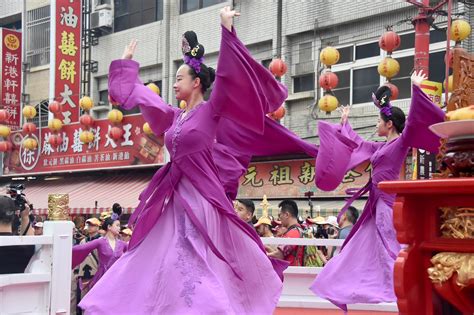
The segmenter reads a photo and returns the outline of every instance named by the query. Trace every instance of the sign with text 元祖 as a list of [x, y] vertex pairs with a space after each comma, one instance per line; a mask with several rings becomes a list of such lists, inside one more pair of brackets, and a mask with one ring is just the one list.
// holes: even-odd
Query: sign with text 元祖
[[1, 39], [0, 52], [0, 80], [2, 85], [0, 89], [0, 100], [1, 108], [6, 110], [8, 116], [4, 124], [8, 126], [13, 130], [18, 130], [21, 126], [21, 109], [22, 65], [22, 61], [21, 32], [3, 28], [0, 28]]

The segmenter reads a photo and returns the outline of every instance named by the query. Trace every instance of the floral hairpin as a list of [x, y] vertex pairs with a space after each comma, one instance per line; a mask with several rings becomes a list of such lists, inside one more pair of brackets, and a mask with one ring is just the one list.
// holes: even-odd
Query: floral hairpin
[[373, 92], [372, 95], [372, 99], [375, 105], [379, 108], [380, 112], [386, 115], [387, 116], [391, 116], [392, 114], [391, 108], [391, 104], [388, 100], [387, 102], [387, 95], [384, 95], [381, 100], [378, 100], [375, 94]]
[[199, 58], [195, 58], [185, 55], [184, 55], [183, 59], [185, 63], [189, 66], [194, 69], [194, 70], [198, 75], [201, 71], [201, 65], [204, 61], [204, 57]]

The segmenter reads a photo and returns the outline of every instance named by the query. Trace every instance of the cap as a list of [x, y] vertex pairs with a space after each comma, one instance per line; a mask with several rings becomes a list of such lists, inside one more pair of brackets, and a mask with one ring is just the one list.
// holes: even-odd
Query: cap
[[37, 222], [32, 226], [35, 228], [43, 228], [44, 224], [43, 222]]
[[255, 226], [253, 227], [257, 227], [263, 224], [265, 224], [271, 227], [272, 226], [272, 222], [269, 217], [263, 216], [259, 218], [257, 223], [253, 225]]
[[339, 226], [337, 218], [334, 216], [328, 216], [325, 223], [323, 224], [328, 224], [334, 226], [334, 227], [339, 228]]
[[131, 229], [127, 228], [124, 229], [119, 233], [124, 234], [128, 236], [132, 236], [132, 232], [133, 233]]
[[101, 224], [101, 223], [98, 218], [92, 217], [94, 218], [90, 218], [86, 220], [86, 224], [92, 224], [90, 225], [100, 226]]

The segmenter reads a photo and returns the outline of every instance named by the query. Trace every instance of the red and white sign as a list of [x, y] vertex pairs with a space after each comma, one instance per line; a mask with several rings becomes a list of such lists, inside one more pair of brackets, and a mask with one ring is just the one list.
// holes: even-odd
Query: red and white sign
[[63, 111], [58, 118], [62, 120], [64, 124], [68, 124], [78, 122], [80, 114], [80, 109], [79, 105], [81, 82], [81, 28], [82, 6], [81, 0], [56, 0], [55, 25], [55, 65], [54, 69], [55, 73], [54, 80], [54, 96], [50, 96], [62, 104]]
[[83, 144], [80, 140], [80, 134], [83, 129], [82, 125], [76, 124], [65, 125], [59, 133], [63, 140], [61, 145], [54, 147], [48, 141], [52, 133], [48, 128], [43, 128], [40, 135], [39, 130], [34, 136], [42, 146], [34, 150], [26, 150], [20, 145], [23, 137], [20, 131], [12, 133], [11, 137], [14, 147], [12, 151], [7, 153], [4, 162], [4, 175], [14, 174], [66, 172], [89, 169], [94, 170], [137, 165], [154, 164], [159, 165], [165, 163], [165, 157], [162, 137], [149, 136], [143, 133], [142, 127], [145, 122], [141, 114], [131, 116], [125, 116], [122, 122], [123, 134], [121, 140], [114, 140], [108, 135], [110, 125], [108, 120], [96, 121], [90, 130], [94, 135], [94, 141], [89, 144]]
[[1, 106], [0, 107], [6, 110], [8, 114], [8, 118], [5, 124], [9, 126], [12, 130], [16, 130], [20, 129], [21, 115], [21, 105], [22, 67], [22, 63], [21, 32], [11, 30], [3, 28], [0, 30], [2, 44], [1, 42], [0, 76], [2, 87], [1, 85], [0, 94], [1, 99], [0, 102]]

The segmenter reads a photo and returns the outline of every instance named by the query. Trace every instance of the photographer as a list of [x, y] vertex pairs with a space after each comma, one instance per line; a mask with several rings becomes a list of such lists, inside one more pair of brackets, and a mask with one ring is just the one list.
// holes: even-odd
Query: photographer
[[12, 184], [7, 187], [7, 193], [9, 194], [15, 205], [15, 209], [17, 209], [13, 224], [13, 234], [25, 235], [31, 227], [32, 223], [34, 219], [30, 212], [34, 207], [28, 203], [23, 192], [25, 188], [23, 184]]
[[[15, 246], [0, 246], [0, 274], [19, 273], [23, 273], [35, 251], [35, 245], [17, 245]], [[14, 219], [18, 210], [18, 208], [14, 200], [6, 196], [0, 196], [0, 237], [5, 236], [12, 236], [14, 235], [12, 227], [14, 223]], [[34, 235], [34, 232], [30, 225], [29, 218], [29, 207], [27, 206], [20, 212], [21, 222], [21, 235]]]

